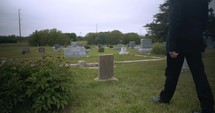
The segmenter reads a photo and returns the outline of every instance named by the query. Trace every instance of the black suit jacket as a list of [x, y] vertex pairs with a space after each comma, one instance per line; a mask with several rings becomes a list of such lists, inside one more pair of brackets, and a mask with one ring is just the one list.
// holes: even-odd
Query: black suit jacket
[[169, 5], [169, 28], [167, 40], [167, 52], [174, 51], [181, 53], [183, 53], [202, 52], [204, 49], [205, 45], [203, 39], [203, 33], [206, 27], [206, 26], [208, 19], [208, 0], [169, 0], [170, 4]]

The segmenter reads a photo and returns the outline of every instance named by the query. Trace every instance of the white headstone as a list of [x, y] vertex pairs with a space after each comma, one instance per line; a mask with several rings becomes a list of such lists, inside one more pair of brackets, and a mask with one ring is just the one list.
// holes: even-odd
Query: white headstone
[[126, 52], [126, 47], [121, 47], [121, 52], [120, 50], [119, 54], [128, 54], [130, 52]]

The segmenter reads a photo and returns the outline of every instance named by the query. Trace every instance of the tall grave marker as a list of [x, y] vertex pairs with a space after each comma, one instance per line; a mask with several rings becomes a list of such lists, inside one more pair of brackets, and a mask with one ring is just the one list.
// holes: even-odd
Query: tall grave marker
[[111, 80], [116, 80], [118, 79], [114, 78], [114, 55], [100, 55], [99, 58], [99, 71], [98, 69], [99, 73], [98, 71], [99, 74], [97, 78], [94, 79], [96, 80], [102, 81]]
[[150, 52], [152, 49], [152, 40], [150, 39], [141, 39], [141, 45], [139, 49], [139, 52]]

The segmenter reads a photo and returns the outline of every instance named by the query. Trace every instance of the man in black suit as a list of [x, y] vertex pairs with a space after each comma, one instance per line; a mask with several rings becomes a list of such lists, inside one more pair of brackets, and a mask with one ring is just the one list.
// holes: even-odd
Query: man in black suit
[[166, 74], [165, 72], [166, 78], [164, 88], [161, 92], [159, 98], [155, 97], [152, 97], [153, 101], [157, 103], [168, 103], [172, 98], [175, 91], [178, 80], [181, 70], [183, 63], [185, 57], [191, 71], [200, 103], [201, 104], [202, 112], [192, 112], [195, 113], [214, 113], [214, 102], [213, 97], [210, 86], [208, 82], [207, 77], [204, 71], [204, 66], [202, 60], [202, 53], [205, 49], [205, 45], [203, 39], [203, 33], [206, 27], [207, 22], [208, 18], [208, 0], [169, 0], [169, 28], [167, 40], [167, 61]]

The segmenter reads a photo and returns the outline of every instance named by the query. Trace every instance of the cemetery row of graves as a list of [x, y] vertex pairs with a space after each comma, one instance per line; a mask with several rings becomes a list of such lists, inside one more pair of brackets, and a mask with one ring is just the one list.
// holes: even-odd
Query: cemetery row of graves
[[[4, 97], [3, 101], [0, 101], [0, 109], [4, 109], [3, 113], [11, 112], [15, 111], [19, 113], [25, 112], [39, 112], [43, 111], [48, 112], [60, 112], [65, 110], [69, 113], [72, 111], [82, 113], [91, 111], [96, 113], [103, 112], [124, 112], [122, 113], [131, 112], [146, 112], [154, 109], [149, 107], [153, 104], [147, 99], [150, 95], [158, 93], [156, 87], [161, 88], [162, 84], [156, 76], [164, 72], [165, 62], [164, 57], [165, 51], [165, 43], [156, 43], [154, 45], [150, 39], [142, 39], [140, 45], [135, 45], [135, 41], [132, 41], [127, 45], [118, 44], [118, 45], [111, 47], [99, 45], [87, 49], [79, 43], [73, 41], [70, 46], [64, 47], [57, 45], [53, 47], [40, 47], [14, 46], [1, 46], [0, 50], [1, 52], [1, 90], [0, 97]], [[146, 94], [143, 90], [140, 94], [136, 94], [141, 87], [147, 90], [152, 84], [153, 94]], [[157, 51], [162, 51], [163, 55], [150, 54], [155, 48], [161, 48]], [[94, 102], [90, 98], [96, 97], [94, 96], [100, 97]], [[137, 97], [142, 101], [138, 101], [139, 104], [134, 104]], [[118, 109], [109, 104], [115, 104], [120, 107]], [[209, 69], [209, 78], [214, 72]], [[107, 103], [100, 100], [102, 98], [110, 98], [106, 99]], [[77, 67], [97, 67], [95, 68], [75, 68]], [[194, 99], [194, 104], [190, 106], [198, 106]], [[148, 106], [149, 108], [142, 109], [141, 106]], [[99, 82], [97, 81], [105, 81], [107, 80], [113, 80], [115, 81]], [[92, 101], [92, 103], [82, 103], [87, 101]], [[214, 52], [214, 49], [209, 49], [211, 56], [211, 51]], [[105, 51], [98, 51], [101, 47]], [[187, 64], [185, 63], [183, 68], [187, 68]], [[126, 104], [127, 109], [121, 105]], [[186, 70], [184, 74], [190, 74]], [[106, 107], [99, 105], [103, 103]], [[140, 103], [139, 102], [147, 100], [146, 102]], [[213, 83], [214, 78], [210, 78]], [[97, 109], [98, 105], [102, 109]], [[124, 102], [124, 100], [131, 101], [129, 102]], [[157, 113], [160, 109], [158, 106]], [[103, 90], [107, 88], [109, 91]], [[186, 111], [190, 111], [190, 109], [186, 109]], [[165, 109], [162, 113], [166, 113]], [[7, 64], [8, 61], [12, 64]], [[23, 89], [28, 90], [23, 92]], [[14, 61], [19, 63], [17, 65]], [[145, 77], [143, 80], [141, 76]], [[145, 95], [144, 98], [140, 96]], [[158, 44], [158, 47], [154, 46]], [[67, 68], [69, 67], [75, 67], [73, 68]], [[116, 91], [120, 91], [117, 94]], [[80, 97], [81, 94], [84, 97]], [[179, 110], [176, 107], [175, 110]], [[150, 69], [155, 68], [156, 70]]]

